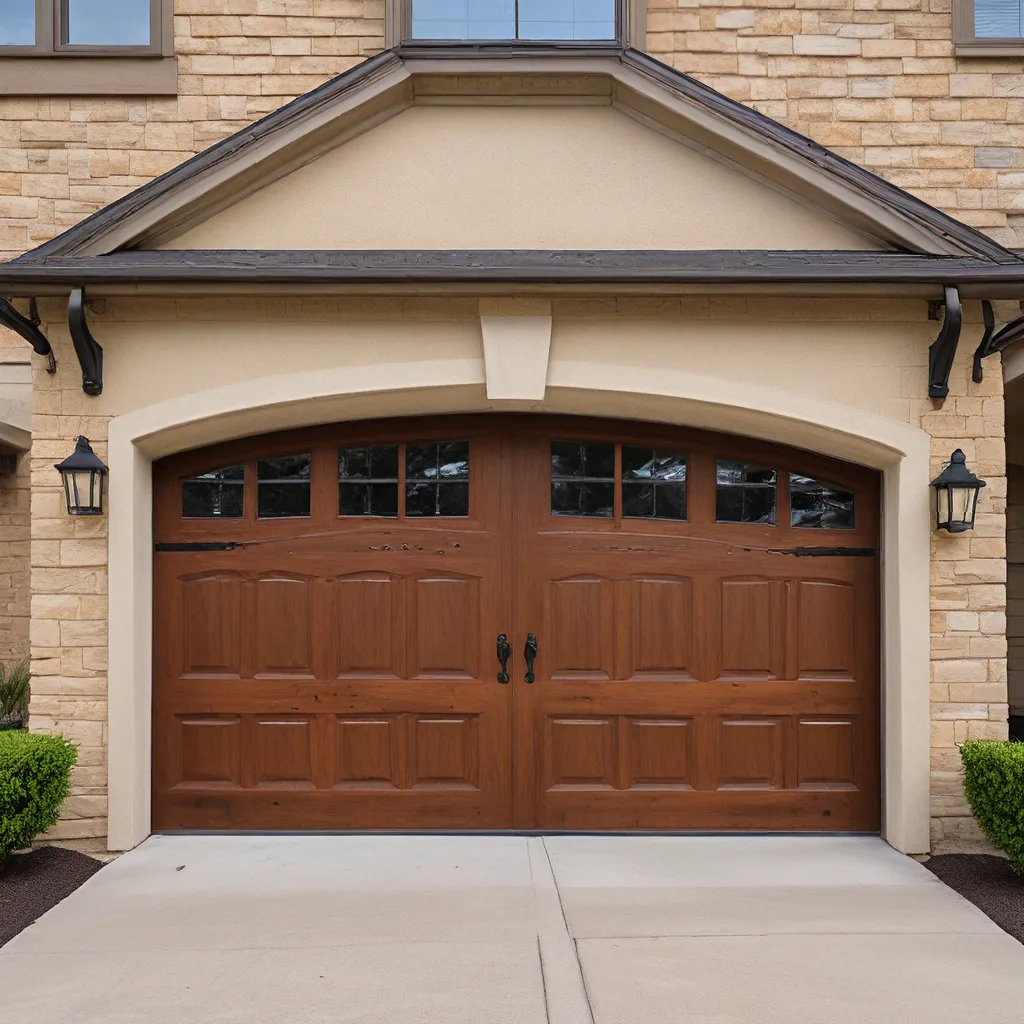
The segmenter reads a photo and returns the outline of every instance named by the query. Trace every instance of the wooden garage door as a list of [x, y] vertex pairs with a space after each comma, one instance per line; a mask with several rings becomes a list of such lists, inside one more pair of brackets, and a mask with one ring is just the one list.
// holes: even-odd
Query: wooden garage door
[[[877, 829], [879, 822], [878, 492], [875, 473], [803, 452], [727, 436], [611, 421], [495, 416], [350, 424], [264, 437], [174, 456], [157, 465], [155, 533], [154, 827], [158, 829]], [[499, 634], [508, 637], [507, 677], [497, 659]]]

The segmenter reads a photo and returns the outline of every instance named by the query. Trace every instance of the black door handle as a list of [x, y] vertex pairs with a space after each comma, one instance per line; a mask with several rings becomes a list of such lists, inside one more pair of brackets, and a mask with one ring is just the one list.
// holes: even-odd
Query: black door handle
[[511, 647], [508, 642], [507, 635], [503, 633], [497, 637], [497, 657], [501, 665], [501, 669], [497, 676], [497, 681], [502, 684], [509, 684], [509, 676], [507, 670], [507, 664], [508, 660], [511, 655]]
[[534, 661], [538, 652], [537, 638], [535, 633], [529, 633], [525, 645], [524, 654], [527, 670], [524, 678], [527, 684], [533, 684], [535, 680], [534, 667]]

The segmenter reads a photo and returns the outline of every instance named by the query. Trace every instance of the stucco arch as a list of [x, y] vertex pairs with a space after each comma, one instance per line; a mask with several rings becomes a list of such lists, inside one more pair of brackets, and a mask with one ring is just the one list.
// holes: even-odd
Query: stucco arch
[[511, 408], [651, 420], [744, 434], [810, 449], [876, 468], [883, 473], [883, 659], [884, 837], [899, 850], [912, 854], [927, 851], [929, 815], [928, 614], [929, 521], [928, 491], [929, 445], [925, 432], [906, 423], [785, 390], [681, 371], [551, 360], [546, 394], [542, 402], [488, 402], [479, 359], [445, 359], [285, 374], [219, 387], [150, 405], [111, 419], [109, 431], [110, 495], [110, 546], [109, 787], [109, 846], [122, 850], [140, 843], [150, 832], [152, 601], [152, 460], [174, 452], [247, 435], [338, 420]]

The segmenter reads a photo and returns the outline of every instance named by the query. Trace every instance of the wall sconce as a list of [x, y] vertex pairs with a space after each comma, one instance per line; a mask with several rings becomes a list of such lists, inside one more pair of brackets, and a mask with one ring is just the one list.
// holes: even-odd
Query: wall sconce
[[949, 463], [931, 483], [936, 492], [936, 528], [953, 533], [962, 533], [973, 530], [980, 490], [986, 486], [986, 481], [979, 478], [968, 469], [963, 451], [958, 448], [952, 455]]
[[109, 469], [95, 454], [88, 439], [83, 436], [78, 436], [74, 453], [54, 467], [61, 473], [64, 487], [68, 514], [73, 516], [94, 515], [101, 515], [103, 510], [103, 480]]

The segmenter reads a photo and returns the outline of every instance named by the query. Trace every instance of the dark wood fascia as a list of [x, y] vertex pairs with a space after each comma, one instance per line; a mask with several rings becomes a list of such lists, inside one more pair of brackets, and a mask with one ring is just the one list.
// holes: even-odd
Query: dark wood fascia
[[192, 283], [213, 284], [240, 283], [325, 284], [499, 283], [565, 285], [602, 283], [643, 284], [797, 284], [863, 283], [956, 285], [961, 284], [1020, 284], [1024, 292], [1024, 261], [1015, 258], [1011, 264], [970, 257], [925, 256], [879, 252], [706, 250], [690, 251], [399, 251], [129, 250], [109, 255], [79, 258], [26, 256], [0, 266], [0, 287], [11, 294], [29, 294], [23, 289], [38, 286], [76, 286], [92, 284]]

